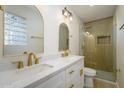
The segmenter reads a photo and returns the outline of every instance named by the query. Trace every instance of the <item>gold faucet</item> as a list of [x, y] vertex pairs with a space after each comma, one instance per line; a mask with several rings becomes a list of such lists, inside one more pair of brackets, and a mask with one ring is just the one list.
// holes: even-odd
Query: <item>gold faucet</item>
[[33, 60], [32, 55], [36, 61], [36, 55], [35, 54], [31, 52], [30, 54], [29, 52], [28, 61], [28, 66], [32, 66], [32, 62]]
[[68, 50], [64, 50], [62, 54], [62, 57], [65, 57], [69, 55], [69, 54]]
[[11, 63], [16, 64], [17, 62], [18, 66], [18, 70], [19, 69], [25, 68], [24, 67], [23, 61], [16, 61]]
[[39, 59], [42, 57], [38, 57], [38, 59], [35, 54], [31, 52], [30, 54], [29, 52], [28, 61], [28, 66], [32, 66], [32, 62], [33, 60], [32, 56], [33, 56], [35, 60], [35, 64], [39, 64]]

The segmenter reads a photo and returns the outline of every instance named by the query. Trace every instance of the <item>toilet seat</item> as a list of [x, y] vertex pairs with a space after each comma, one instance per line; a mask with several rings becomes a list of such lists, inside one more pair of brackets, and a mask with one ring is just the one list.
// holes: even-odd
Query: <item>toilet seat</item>
[[89, 76], [95, 76], [96, 75], [96, 71], [93, 69], [85, 67], [84, 70], [84, 75]]

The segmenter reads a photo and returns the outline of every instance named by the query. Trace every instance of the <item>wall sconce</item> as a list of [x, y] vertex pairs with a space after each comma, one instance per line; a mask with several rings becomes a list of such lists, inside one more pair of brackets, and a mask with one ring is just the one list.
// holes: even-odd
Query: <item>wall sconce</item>
[[88, 35], [90, 35], [90, 33], [88, 32], [85, 33]]
[[93, 36], [91, 33], [87, 32], [85, 32], [88, 37], [92, 38]]
[[66, 6], [62, 11], [62, 14], [63, 16], [71, 21], [73, 20], [72, 15], [72, 14], [67, 8]]

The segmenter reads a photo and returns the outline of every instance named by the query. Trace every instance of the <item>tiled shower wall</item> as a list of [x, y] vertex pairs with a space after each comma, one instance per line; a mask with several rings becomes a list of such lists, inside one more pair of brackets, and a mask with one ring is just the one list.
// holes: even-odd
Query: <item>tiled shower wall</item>
[[111, 72], [113, 71], [113, 50], [112, 46], [113, 38], [112, 34], [113, 30], [113, 17], [108, 17], [110, 18], [106, 18], [99, 20], [86, 23], [85, 24], [85, 31], [90, 33], [89, 36], [86, 32], [85, 34], [84, 41], [85, 39], [84, 44], [85, 42], [84, 47], [85, 64], [86, 66], [97, 69]]

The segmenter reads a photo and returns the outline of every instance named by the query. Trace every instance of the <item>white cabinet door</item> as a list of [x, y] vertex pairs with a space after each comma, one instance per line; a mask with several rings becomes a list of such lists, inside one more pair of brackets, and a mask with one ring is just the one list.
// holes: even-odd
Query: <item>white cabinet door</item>
[[83, 72], [83, 63], [84, 62], [80, 61], [78, 62], [72, 66], [70, 68], [66, 69], [66, 87], [71, 88], [71, 87], [78, 88], [83, 87], [83, 73], [82, 71], [82, 75], [80, 75], [81, 69]]
[[51, 78], [48, 79], [48, 80], [37, 86], [35, 87], [38, 88], [64, 88], [65, 86], [65, 71], [64, 71], [60, 73]]

